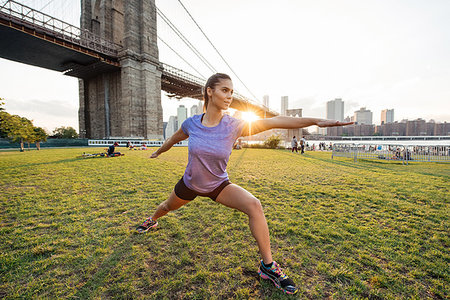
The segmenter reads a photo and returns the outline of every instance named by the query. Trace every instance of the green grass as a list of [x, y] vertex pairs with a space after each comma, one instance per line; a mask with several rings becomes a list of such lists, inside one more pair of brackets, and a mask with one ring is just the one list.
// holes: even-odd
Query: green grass
[[[289, 298], [268, 282], [259, 280], [256, 270], [259, 259], [257, 248], [248, 228], [246, 216], [216, 203], [208, 198], [200, 198], [160, 219], [158, 229], [143, 235], [134, 234], [134, 230], [169, 193], [183, 173], [187, 160], [187, 148], [174, 148], [157, 159], [147, 159], [152, 151], [124, 151], [124, 157], [80, 159], [76, 157], [84, 151], [93, 153], [102, 149], [49, 149], [34, 151], [0, 153], [0, 277], [0, 298], [29, 298], [156, 299], [255, 298], [278, 299]], [[407, 166], [393, 162], [362, 161], [355, 163], [350, 159], [330, 159], [331, 153], [308, 153], [303, 156], [280, 150], [245, 149], [233, 151], [228, 168], [230, 179], [248, 190], [261, 200], [269, 226], [274, 257], [299, 286], [298, 298], [316, 298], [422, 299], [427, 298], [448, 299], [450, 282], [449, 194], [450, 164], [411, 163]]]

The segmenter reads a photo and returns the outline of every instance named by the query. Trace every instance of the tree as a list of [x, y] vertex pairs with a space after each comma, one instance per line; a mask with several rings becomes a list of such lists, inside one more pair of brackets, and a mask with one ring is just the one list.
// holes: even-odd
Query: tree
[[33, 138], [34, 134], [33, 126], [31, 121], [23, 117], [16, 115], [12, 115], [4, 111], [0, 111], [0, 136], [4, 137], [10, 140], [11, 142], [20, 143], [20, 150], [24, 152], [24, 141], [30, 142]]
[[276, 149], [281, 141], [281, 139], [279, 135], [271, 135], [269, 138], [268, 137], [264, 143], [265, 146], [272, 149]]
[[37, 151], [38, 150], [40, 150], [40, 142], [44, 142], [47, 140], [47, 136], [48, 136], [46, 132], [43, 128], [39, 127], [35, 127], [33, 128], [34, 132], [34, 141], [36, 144]]
[[72, 127], [66, 127], [62, 126], [54, 129], [52, 138], [53, 137], [61, 139], [75, 139], [79, 136], [75, 129]]

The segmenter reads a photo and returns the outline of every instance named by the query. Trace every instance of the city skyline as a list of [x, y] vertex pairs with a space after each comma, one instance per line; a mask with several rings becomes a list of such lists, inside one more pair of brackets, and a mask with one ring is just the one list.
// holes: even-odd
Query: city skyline
[[[447, 55], [450, 51], [450, 22], [446, 12], [450, 11], [450, 1], [436, 0], [427, 2], [412, 0], [365, 2], [346, 0], [338, 2], [322, 0], [317, 2], [281, 0], [275, 4], [271, 1], [242, 1], [230, 0], [220, 12], [212, 13], [209, 3], [203, 0], [184, 0], [184, 4], [243, 81], [262, 103], [264, 95], [268, 95], [270, 108], [280, 113], [281, 96], [289, 96], [289, 108], [302, 108], [304, 116], [326, 117], [326, 102], [339, 97], [346, 103], [344, 115], [349, 116], [363, 106], [374, 113], [373, 124], [380, 124], [380, 112], [385, 109], [395, 109], [395, 120], [433, 119], [438, 122], [450, 121], [450, 60]], [[72, 126], [78, 129], [78, 80], [58, 73], [0, 59], [0, 68], [9, 71], [0, 73], [0, 97], [5, 98], [7, 111], [34, 120], [36, 125], [45, 127], [50, 131], [59, 126]], [[250, 92], [245, 89], [236, 77], [217, 57], [213, 50], [206, 50], [208, 45], [196, 30], [192, 22], [176, 1], [166, 1], [157, 0], [156, 4], [189, 38], [207, 58], [217, 64], [217, 70], [231, 75], [236, 91], [250, 97]], [[164, 121], [174, 114], [179, 104], [191, 107], [198, 100], [186, 99], [177, 101], [164, 96], [162, 100]], [[192, 73], [197, 74], [163, 45], [159, 42], [160, 60]], [[173, 46], [179, 44], [164, 24], [158, 22], [158, 34]], [[212, 73], [197, 62], [194, 57], [181, 48], [176, 50], [192, 62], [205, 77]], [[216, 22], [221, 16], [226, 20], [233, 14], [233, 22]], [[24, 0], [25, 5], [33, 0]]]

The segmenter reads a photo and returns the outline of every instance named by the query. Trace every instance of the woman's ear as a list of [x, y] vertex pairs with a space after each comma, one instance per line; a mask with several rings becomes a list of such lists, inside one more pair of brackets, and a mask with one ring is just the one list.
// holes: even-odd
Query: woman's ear
[[209, 87], [207, 87], [207, 95], [210, 97], [212, 97], [212, 93], [213, 93], [211, 88]]

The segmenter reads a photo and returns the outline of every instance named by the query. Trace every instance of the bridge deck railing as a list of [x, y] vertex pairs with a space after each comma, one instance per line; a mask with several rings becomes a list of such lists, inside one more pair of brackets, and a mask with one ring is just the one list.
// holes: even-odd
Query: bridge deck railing
[[3, 17], [7, 17], [11, 22], [18, 22], [22, 25], [31, 27], [36, 30], [49, 35], [87, 48], [113, 57], [117, 57], [120, 46], [97, 35], [87, 30], [79, 28], [64, 21], [58, 19], [12, 0], [2, 0], [0, 3], [0, 13], [2, 13]]
[[402, 161], [403, 164], [408, 164], [408, 162], [450, 162], [450, 146], [446, 145], [402, 145], [394, 144], [396, 145], [385, 144], [381, 145], [365, 143], [361, 144], [333, 143], [332, 157], [345, 157], [352, 158], [356, 163], [358, 159], [370, 159], [383, 160]]
[[167, 73], [191, 82], [198, 85], [203, 86], [206, 82], [206, 80], [186, 72], [182, 70], [164, 63], [161, 63], [162, 67], [163, 67], [163, 71]]
[[[196, 76], [186, 72], [182, 70], [164, 63], [161, 63], [164, 72], [186, 80], [190, 82], [198, 85], [202, 87], [205, 85], [206, 81], [205, 79]], [[265, 110], [270, 111], [270, 109], [269, 108], [254, 100], [246, 97], [240, 94], [235, 91], [233, 96], [238, 99], [245, 102], [249, 103], [255, 106], [259, 106], [264, 108]]]

